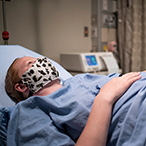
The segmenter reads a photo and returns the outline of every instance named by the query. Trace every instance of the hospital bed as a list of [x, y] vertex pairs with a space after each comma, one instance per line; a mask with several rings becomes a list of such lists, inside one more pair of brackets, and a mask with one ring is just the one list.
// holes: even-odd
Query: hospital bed
[[[134, 83], [127, 91], [117, 102], [114, 106], [112, 114], [111, 124], [110, 125], [108, 135], [107, 146], [145, 146], [146, 144], [146, 135], [145, 137], [146, 129], [146, 95], [146, 73], [141, 73], [142, 77], [142, 79]], [[5, 146], [6, 144], [7, 132], [7, 127], [11, 113], [11, 112], [15, 106], [14, 102], [10, 100], [10, 98], [6, 95], [4, 87], [4, 81], [6, 73], [7, 70], [9, 66], [15, 58], [20, 57], [27, 56], [38, 57], [41, 55], [21, 46], [17, 45], [12, 45], [2, 46], [4, 45], [0, 46], [0, 62], [1, 60], [0, 67], [0, 146]], [[63, 81], [73, 76], [68, 72], [61, 66], [57, 63], [55, 61], [51, 60], [53, 64], [57, 69], [60, 73], [61, 81]]]

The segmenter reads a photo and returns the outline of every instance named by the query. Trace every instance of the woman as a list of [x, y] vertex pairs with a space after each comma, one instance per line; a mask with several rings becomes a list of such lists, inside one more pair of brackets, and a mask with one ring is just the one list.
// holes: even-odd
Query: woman
[[[13, 101], [17, 103], [28, 98], [30, 95], [36, 96], [41, 96], [41, 98], [45, 97], [63, 89], [64, 87], [60, 83], [58, 72], [50, 62], [45, 58], [38, 58], [38, 59], [30, 57], [25, 57], [15, 60], [14, 63], [10, 67], [7, 73], [5, 83], [5, 87], [6, 91]], [[94, 98], [91, 110], [87, 121], [86, 120], [86, 125], [83, 126], [84, 130], [79, 132], [82, 134], [76, 138], [74, 138], [68, 134], [68, 132], [64, 131], [63, 134], [66, 133], [67, 137], [73, 139], [73, 141], [65, 145], [90, 146], [105, 146], [106, 142], [109, 125], [111, 117], [112, 107], [114, 103], [118, 100], [133, 83], [141, 78], [140, 72], [132, 72], [134, 73], [129, 73], [122, 76], [111, 79], [100, 89], [99, 88], [99, 93], [97, 92]], [[45, 83], [42, 81], [46, 80], [46, 75], [45, 77], [39, 74], [38, 77], [36, 72], [40, 72], [45, 71], [45, 75], [47, 74], [48, 79]], [[17, 145], [14, 138], [13, 140], [8, 140], [8, 145]], [[54, 146], [54, 141], [57, 139], [50, 138], [52, 143], [49, 144]], [[36, 82], [42, 80], [40, 79], [44, 79], [36, 85]], [[37, 80], [34, 82], [34, 75]], [[61, 126], [62, 130], [67, 129]], [[73, 82], [76, 77], [73, 77], [72, 82]], [[41, 87], [37, 86], [41, 83]], [[32, 89], [32, 85], [36, 87]], [[58, 128], [61, 127], [54, 125]], [[84, 76], [83, 79], [87, 79]], [[75, 93], [79, 95], [79, 92]], [[62, 145], [61, 142], [60, 140], [60, 145]], [[87, 85], [90, 83], [88, 81]], [[84, 90], [88, 87], [87, 87], [82, 90]], [[92, 78], [92, 76], [89, 77]], [[78, 86], [78, 84], [75, 85]], [[26, 80], [27, 77], [27, 82]]]

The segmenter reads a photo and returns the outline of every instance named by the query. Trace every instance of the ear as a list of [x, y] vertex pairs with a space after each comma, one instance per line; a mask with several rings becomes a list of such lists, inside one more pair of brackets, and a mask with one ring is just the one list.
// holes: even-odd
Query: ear
[[29, 88], [24, 84], [22, 83], [16, 83], [14, 87], [15, 87], [16, 90], [23, 93], [24, 92]]

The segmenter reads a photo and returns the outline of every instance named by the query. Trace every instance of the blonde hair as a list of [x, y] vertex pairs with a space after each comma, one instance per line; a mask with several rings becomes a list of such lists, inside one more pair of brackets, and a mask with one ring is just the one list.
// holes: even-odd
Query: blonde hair
[[20, 82], [21, 78], [19, 75], [19, 69], [20, 68], [16, 67], [16, 62], [17, 62], [19, 58], [16, 58], [10, 66], [7, 72], [5, 80], [5, 90], [8, 96], [16, 103], [20, 102], [20, 101], [24, 100], [24, 98], [21, 92], [17, 91], [15, 88], [15, 84], [19, 82]]

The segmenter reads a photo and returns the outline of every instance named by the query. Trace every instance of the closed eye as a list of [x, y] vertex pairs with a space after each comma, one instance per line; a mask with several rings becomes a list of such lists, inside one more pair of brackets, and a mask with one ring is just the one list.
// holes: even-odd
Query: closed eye
[[30, 66], [34, 64], [36, 62], [34, 61], [29, 61], [28, 64], [28, 66]]
[[30, 65], [34, 64], [34, 62], [30, 61], [29, 60], [28, 65]]

